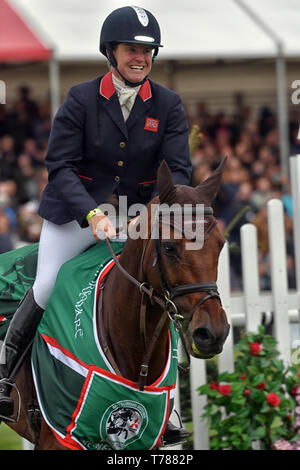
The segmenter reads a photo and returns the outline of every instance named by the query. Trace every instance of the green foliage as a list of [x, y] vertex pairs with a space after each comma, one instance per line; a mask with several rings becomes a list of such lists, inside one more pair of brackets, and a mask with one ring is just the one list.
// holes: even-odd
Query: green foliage
[[294, 367], [285, 367], [283, 361], [278, 359], [279, 353], [276, 349], [277, 342], [274, 337], [265, 334], [264, 329], [261, 325], [257, 334], [253, 333], [245, 334], [236, 346], [235, 373], [224, 372], [217, 376], [216, 380], [201, 386], [198, 390], [201, 395], [207, 395], [208, 399], [202, 418], [208, 418], [210, 433], [210, 448], [214, 450], [228, 449], [241, 450], [251, 450], [254, 441], [260, 441], [261, 449], [272, 449], [275, 441], [279, 439], [293, 439], [294, 433], [294, 424], [293, 411], [297, 405], [295, 399], [295, 389], [300, 383], [300, 376]]
[[198, 125], [193, 125], [190, 131], [189, 136], [189, 144], [190, 152], [191, 156], [193, 156], [197, 149], [200, 143], [203, 138], [203, 136], [201, 133]]

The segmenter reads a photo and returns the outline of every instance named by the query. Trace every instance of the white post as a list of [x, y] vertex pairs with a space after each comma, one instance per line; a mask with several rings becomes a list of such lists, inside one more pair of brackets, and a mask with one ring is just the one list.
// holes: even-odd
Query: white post
[[53, 52], [53, 56], [49, 62], [49, 78], [50, 92], [51, 114], [51, 120], [53, 121], [55, 115], [60, 105], [60, 72], [59, 65], [58, 61], [54, 58], [54, 54]]
[[[222, 250], [219, 258], [218, 273], [218, 277], [217, 282], [220, 295], [223, 307], [226, 313], [229, 324], [231, 324], [230, 317], [230, 296], [231, 292], [230, 283], [230, 270], [229, 249], [227, 241]], [[218, 356], [219, 373], [226, 371], [230, 372], [234, 372], [233, 331], [233, 326], [231, 325], [230, 329], [229, 334], [225, 342], [222, 353]]]
[[274, 317], [274, 335], [278, 343], [278, 349], [281, 353], [280, 356], [286, 365], [290, 364], [291, 353], [290, 346], [290, 333], [288, 309], [288, 288], [287, 279], [286, 256], [285, 231], [283, 205], [279, 199], [272, 199], [267, 203], [268, 215], [268, 224], [270, 251], [271, 277], [273, 305]]
[[191, 394], [192, 410], [193, 426], [194, 448], [196, 450], [209, 450], [209, 445], [208, 426], [207, 419], [203, 420], [200, 418], [204, 411], [204, 407], [207, 403], [207, 399], [206, 395], [199, 395], [197, 388], [206, 383], [206, 364], [204, 360], [198, 359], [191, 356], [190, 384]]
[[[174, 402], [174, 410], [176, 410], [179, 415], [180, 415], [181, 411], [180, 398], [180, 375], [177, 371], [177, 377], [175, 393]], [[160, 450], [167, 451], [170, 449], [173, 450], [182, 450], [182, 446], [180, 443], [179, 445], [173, 446], [166, 446], [161, 448]], [[176, 426], [178, 426], [179, 425], [177, 417], [175, 411], [173, 411], [173, 412], [170, 417], [171, 422]], [[181, 342], [178, 342], [178, 362], [179, 364], [182, 360], [182, 349]]]
[[246, 330], [249, 332], [257, 332], [257, 328], [261, 321], [259, 290], [258, 252], [257, 247], [257, 228], [252, 224], [245, 224], [240, 228], [241, 240], [242, 264], [243, 281], [244, 299], [244, 303], [246, 315]]
[[300, 154], [291, 157], [290, 160], [291, 189], [292, 193], [293, 209], [293, 232], [294, 242], [295, 264], [296, 282], [298, 294], [299, 296], [300, 288], [300, 230]]

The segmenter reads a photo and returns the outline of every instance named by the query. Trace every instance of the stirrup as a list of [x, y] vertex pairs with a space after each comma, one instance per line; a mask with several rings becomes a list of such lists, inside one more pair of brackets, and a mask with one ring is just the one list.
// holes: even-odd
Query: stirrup
[[[183, 438], [179, 441], [173, 443], [169, 443], [164, 439], [164, 435], [162, 435], [161, 439], [160, 448], [168, 447], [172, 447], [176, 446], [181, 445], [186, 442], [187, 442], [189, 435], [190, 434], [186, 431], [187, 434], [185, 438]], [[174, 407], [173, 411], [177, 416], [179, 423], [179, 429], [184, 429], [182, 420], [180, 415], [176, 409]]]
[[1, 382], [9, 386], [14, 388], [16, 390], [18, 399], [18, 409], [15, 417], [8, 417], [0, 414], [0, 421], [6, 421], [12, 423], [16, 423], [19, 421], [21, 410], [21, 396], [18, 388], [16, 384], [10, 381], [9, 379], [3, 378], [4, 379], [0, 379], [0, 384]]

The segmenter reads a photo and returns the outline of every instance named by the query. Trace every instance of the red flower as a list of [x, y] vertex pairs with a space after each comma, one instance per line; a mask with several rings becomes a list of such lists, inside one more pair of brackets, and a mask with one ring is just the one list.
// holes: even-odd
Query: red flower
[[295, 385], [291, 391], [292, 394], [295, 395], [299, 394], [300, 392], [300, 387], [297, 385]]
[[227, 384], [229, 385], [224, 384], [226, 385], [220, 385], [219, 387], [219, 391], [222, 395], [226, 396], [230, 394], [231, 394], [232, 390], [231, 389], [231, 385]]
[[262, 383], [258, 384], [256, 388], [259, 389], [264, 390], [266, 386], [266, 383], [264, 382], [260, 382]]
[[254, 343], [250, 343], [250, 350], [252, 355], [258, 355], [262, 350], [261, 344], [258, 342], [252, 342]]
[[249, 396], [251, 392], [250, 391], [249, 389], [245, 389], [244, 392], [244, 396]]
[[216, 382], [214, 382], [210, 384], [209, 388], [212, 390], [219, 390], [219, 384]]
[[240, 379], [245, 380], [247, 377], [247, 375], [245, 374], [243, 374], [239, 376]]
[[271, 406], [276, 407], [280, 404], [280, 399], [277, 394], [273, 393], [269, 393], [267, 396], [267, 401]]

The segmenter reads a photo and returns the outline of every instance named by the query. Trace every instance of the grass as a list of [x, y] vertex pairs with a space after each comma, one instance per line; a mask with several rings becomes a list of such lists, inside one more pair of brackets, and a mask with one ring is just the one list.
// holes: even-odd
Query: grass
[[21, 450], [22, 448], [22, 440], [20, 436], [14, 431], [7, 426], [6, 424], [2, 423], [0, 425], [0, 450]]

